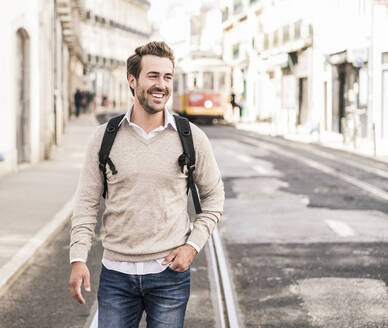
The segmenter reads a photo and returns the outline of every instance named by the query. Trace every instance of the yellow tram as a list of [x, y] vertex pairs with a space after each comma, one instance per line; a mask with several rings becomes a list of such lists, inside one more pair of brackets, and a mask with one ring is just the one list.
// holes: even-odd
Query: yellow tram
[[208, 57], [200, 56], [202, 57], [193, 58], [180, 61], [177, 65], [174, 78], [173, 107], [174, 111], [192, 120], [199, 119], [211, 120], [216, 119], [223, 119], [226, 112], [229, 100], [229, 96], [230, 74], [230, 69], [219, 57]]

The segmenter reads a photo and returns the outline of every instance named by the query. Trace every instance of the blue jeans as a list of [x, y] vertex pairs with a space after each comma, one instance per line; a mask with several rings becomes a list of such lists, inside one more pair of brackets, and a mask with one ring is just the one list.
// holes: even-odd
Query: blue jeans
[[183, 327], [186, 308], [190, 293], [190, 268], [182, 272], [175, 271], [168, 267], [160, 273], [143, 275], [129, 274], [122, 273], [114, 270], [109, 270], [102, 265], [100, 277], [100, 282], [97, 296], [98, 300], [98, 328], [138, 328], [144, 309], [146, 313], [147, 328], [179, 328]]

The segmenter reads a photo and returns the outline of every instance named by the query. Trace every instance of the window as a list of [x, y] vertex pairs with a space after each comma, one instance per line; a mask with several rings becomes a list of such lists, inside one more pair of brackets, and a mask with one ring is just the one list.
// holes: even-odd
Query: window
[[290, 40], [289, 25], [287, 25], [283, 27], [283, 44], [287, 43]]
[[273, 46], [276, 47], [279, 45], [279, 32], [278, 30], [274, 32], [273, 41]]
[[222, 12], [222, 22], [226, 22], [224, 21], [228, 20], [229, 16], [229, 9], [227, 6]]
[[204, 72], [203, 75], [203, 89], [208, 90], [213, 90], [214, 86], [214, 82], [213, 73], [211, 72]]
[[269, 48], [269, 33], [265, 33], [264, 36], [264, 44], [263, 46], [264, 50], [268, 50]]
[[233, 59], [238, 59], [239, 57], [239, 45], [238, 43], [234, 45], [233, 48]]
[[299, 21], [295, 23], [294, 31], [294, 35], [295, 39], [299, 39], [301, 36], [301, 21]]
[[220, 72], [218, 76], [218, 90], [223, 90], [225, 87], [225, 74], [224, 72]]
[[196, 90], [198, 89], [198, 84], [197, 73], [193, 73], [193, 81], [192, 79], [193, 83], [193, 89]]
[[182, 76], [182, 83], [184, 92], [186, 89], [187, 91], [187, 80], [188, 76], [187, 78], [187, 73], [183, 73]]
[[382, 64], [388, 64], [388, 52], [384, 52], [383, 54], [382, 52]]
[[238, 14], [242, 12], [243, 6], [243, 5], [241, 0], [235, 0], [233, 4], [233, 10], [234, 14]]

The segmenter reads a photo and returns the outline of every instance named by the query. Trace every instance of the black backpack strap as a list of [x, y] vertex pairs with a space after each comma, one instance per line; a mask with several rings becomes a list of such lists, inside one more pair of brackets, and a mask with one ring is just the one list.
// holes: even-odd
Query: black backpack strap
[[190, 188], [192, 195], [194, 204], [197, 215], [198, 214], [202, 213], [200, 201], [197, 189], [195, 183], [194, 179], [195, 161], [195, 152], [193, 142], [192, 134], [189, 121], [185, 118], [174, 114], [174, 118], [176, 123], [179, 136], [182, 144], [183, 150], [183, 154], [178, 158], [178, 162], [181, 168], [182, 172], [185, 165], [187, 166], [188, 174], [188, 180], [187, 193]]
[[109, 120], [104, 134], [99, 153], [99, 168], [102, 172], [104, 179], [104, 190], [102, 196], [106, 199], [107, 189], [107, 181], [106, 168], [106, 164], [108, 164], [113, 174], [117, 174], [116, 168], [113, 163], [109, 157], [110, 152], [119, 128], [119, 124], [125, 115], [123, 114], [112, 118]]

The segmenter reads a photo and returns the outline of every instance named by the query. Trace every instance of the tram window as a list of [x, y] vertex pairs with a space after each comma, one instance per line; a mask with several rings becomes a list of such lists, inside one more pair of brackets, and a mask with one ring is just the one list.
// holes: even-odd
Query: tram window
[[187, 88], [187, 78], [188, 78], [186, 73], [183, 73], [182, 76], [182, 82], [183, 90], [186, 90]]
[[214, 82], [213, 73], [211, 72], [204, 72], [203, 75], [203, 89], [208, 90], [212, 90], [214, 87]]
[[224, 72], [220, 72], [218, 76], [218, 89], [221, 90], [225, 88], [225, 74]]
[[179, 77], [173, 80], [173, 90], [174, 92], [178, 92], [178, 79]]

